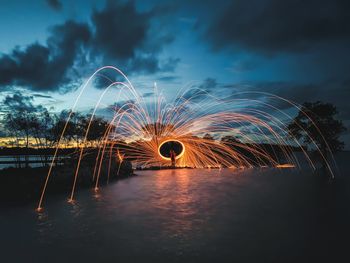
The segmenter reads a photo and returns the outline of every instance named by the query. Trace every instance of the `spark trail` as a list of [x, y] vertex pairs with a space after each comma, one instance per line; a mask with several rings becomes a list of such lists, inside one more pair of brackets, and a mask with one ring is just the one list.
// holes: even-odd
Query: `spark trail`
[[[232, 168], [265, 167], [269, 166], [280, 168], [300, 167], [299, 161], [295, 153], [297, 149], [302, 153], [310, 166], [315, 170], [315, 165], [305, 148], [300, 145], [299, 141], [288, 133], [287, 124], [292, 120], [292, 116], [278, 107], [282, 102], [290, 107], [300, 110], [300, 106], [296, 103], [272, 94], [255, 92], [246, 92], [236, 93], [234, 97], [227, 99], [218, 98], [201, 89], [181, 89], [173, 100], [168, 102], [154, 84], [154, 98], [150, 101], [141, 96], [124, 73], [120, 69], [110, 66], [99, 68], [83, 86], [71, 110], [58, 142], [46, 179], [43, 186], [37, 210], [41, 211], [44, 198], [60, 144], [64, 135], [72, 113], [76, 110], [76, 106], [88, 85], [106, 70], [112, 70], [117, 75], [122, 77], [125, 81], [111, 82], [97, 99], [92, 115], [86, 129], [83, 144], [78, 155], [76, 169], [72, 173], [74, 178], [69, 202], [73, 202], [81, 162], [84, 157], [86, 140], [89, 133], [91, 123], [108, 90], [114, 89], [117, 102], [122, 94], [126, 99], [123, 104], [113, 107], [113, 115], [104, 134], [98, 149], [93, 175], [95, 190], [98, 190], [101, 174], [101, 169], [104, 160], [108, 158], [108, 180], [111, 172], [111, 162], [118, 162], [118, 174], [122, 162], [129, 161], [135, 166], [144, 168], [156, 166], [161, 167], [170, 166], [170, 156], [161, 152], [161, 148], [168, 142], [180, 145], [180, 150], [176, 153], [175, 162], [177, 167], [206, 168]], [[319, 149], [314, 141], [310, 138], [315, 148], [326, 163], [332, 175], [331, 165]], [[265, 95], [265, 99], [253, 99], [248, 97], [253, 94]]]

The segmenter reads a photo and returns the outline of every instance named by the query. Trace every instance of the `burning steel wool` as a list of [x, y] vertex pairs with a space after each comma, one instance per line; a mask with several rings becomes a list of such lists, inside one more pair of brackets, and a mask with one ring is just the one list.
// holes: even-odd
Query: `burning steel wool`
[[[98, 98], [85, 133], [85, 143], [89, 132], [91, 123], [102, 100], [112, 88], [118, 93], [128, 97], [128, 99], [112, 108], [113, 115], [102, 139], [102, 143], [99, 147], [93, 174], [94, 188], [98, 189], [103, 161], [109, 158], [109, 164], [114, 161], [120, 164], [126, 160], [131, 161], [134, 167], [163, 167], [224, 168], [275, 167], [279, 168], [292, 167], [300, 167], [299, 159], [295, 156], [296, 151], [303, 154], [304, 158], [312, 168], [316, 168], [305, 148], [299, 143], [297, 139], [288, 133], [287, 125], [292, 118], [288, 113], [279, 109], [278, 105], [283, 103], [300, 110], [300, 105], [275, 95], [264, 93], [258, 93], [269, 100], [248, 99], [249, 92], [241, 92], [225, 99], [215, 97], [204, 90], [198, 88], [194, 91], [190, 89], [180, 90], [178, 95], [172, 101], [168, 101], [155, 87], [154, 98], [151, 103], [140, 95], [123, 72], [114, 67], [106, 66], [96, 71], [87, 81], [81, 89], [62, 132], [60, 140], [66, 131], [68, 122], [87, 86], [97, 77], [103, 74], [105, 70], [113, 71], [119, 76], [123, 77], [124, 81], [111, 82]], [[74, 179], [69, 200], [73, 201], [80, 168], [86, 150], [83, 144], [78, 153], [76, 169], [73, 173]], [[40, 211], [58, 150], [58, 145], [44, 185], [38, 207]], [[331, 173], [330, 165], [320, 151]], [[316, 143], [314, 143], [315, 149], [319, 150]]]

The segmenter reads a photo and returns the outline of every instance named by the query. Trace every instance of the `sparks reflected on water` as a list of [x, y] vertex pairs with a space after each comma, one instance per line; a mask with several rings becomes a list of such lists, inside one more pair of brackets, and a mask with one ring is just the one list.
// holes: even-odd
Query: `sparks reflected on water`
[[291, 164], [280, 164], [275, 166], [278, 168], [295, 168], [295, 165]]

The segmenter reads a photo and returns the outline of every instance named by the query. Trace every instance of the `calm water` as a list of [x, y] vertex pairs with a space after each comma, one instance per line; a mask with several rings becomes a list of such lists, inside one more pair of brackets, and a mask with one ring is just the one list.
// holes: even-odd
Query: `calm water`
[[89, 190], [79, 190], [77, 198], [78, 202], [74, 205], [66, 204], [64, 195], [48, 199], [43, 215], [35, 213], [32, 206], [2, 211], [0, 219], [0, 238], [1, 262], [215, 262], [340, 262], [341, 257], [348, 256], [349, 234], [348, 230], [350, 202], [348, 181], [343, 178], [332, 184], [308, 173], [302, 174], [295, 170], [259, 169], [241, 171], [225, 170], [170, 170], [138, 172], [139, 176], [113, 183], [101, 189], [99, 197]]
[[[22, 163], [21, 164], [21, 167], [25, 167], [25, 162], [27, 161], [28, 162], [30, 167], [43, 167], [45, 161], [45, 157], [44, 156], [36, 155], [30, 155], [26, 156], [23, 155], [19, 156], [0, 156], [0, 169], [2, 169], [12, 167], [17, 167], [18, 162]], [[48, 156], [46, 160], [48, 162], [52, 161], [52, 156]], [[59, 156], [55, 158], [63, 158]]]

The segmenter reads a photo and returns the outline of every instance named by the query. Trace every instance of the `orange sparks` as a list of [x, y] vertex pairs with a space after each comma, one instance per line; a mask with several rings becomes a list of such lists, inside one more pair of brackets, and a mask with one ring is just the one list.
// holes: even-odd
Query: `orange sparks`
[[[288, 133], [286, 121], [291, 120], [291, 116], [271, 104], [261, 100], [238, 97], [224, 100], [217, 98], [203, 90], [191, 93], [189, 89], [180, 92], [174, 100], [169, 102], [159, 93], [155, 84], [153, 105], [146, 101], [137, 91], [123, 72], [114, 67], [106, 66], [96, 71], [83, 86], [72, 108], [66, 124], [63, 129], [47, 176], [42, 190], [37, 210], [41, 211], [44, 197], [60, 143], [66, 130], [68, 121], [86, 87], [91, 83], [96, 75], [106, 69], [113, 70], [124, 78], [126, 82], [113, 82], [106, 88], [98, 98], [85, 133], [84, 142], [79, 152], [72, 188], [68, 202], [73, 203], [77, 180], [81, 161], [84, 157], [85, 143], [89, 133], [90, 125], [98, 108], [103, 100], [108, 90], [114, 88], [128, 98], [124, 103], [113, 110], [113, 115], [101, 141], [94, 168], [93, 177], [96, 192], [98, 190], [99, 180], [104, 159], [108, 156], [109, 161], [108, 178], [112, 161], [118, 162], [118, 174], [122, 163], [129, 160], [135, 167], [170, 166], [170, 162], [176, 161], [176, 166], [198, 168], [224, 168], [241, 169], [255, 167], [267, 167], [288, 168], [301, 167], [295, 153], [295, 147], [303, 155], [311, 167], [316, 168], [307, 151], [302, 147], [297, 139]], [[160, 152], [162, 148], [167, 142], [175, 142], [181, 145], [179, 152], [173, 154], [173, 158]], [[291, 107], [300, 108], [298, 104], [268, 93], [269, 98], [278, 102], [286, 103]]]

